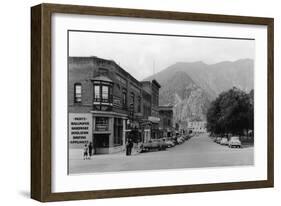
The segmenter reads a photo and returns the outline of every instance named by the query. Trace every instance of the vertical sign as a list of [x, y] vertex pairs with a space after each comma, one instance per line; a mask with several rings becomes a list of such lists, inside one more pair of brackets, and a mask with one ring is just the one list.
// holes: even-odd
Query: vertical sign
[[85, 144], [88, 144], [91, 140], [92, 142], [92, 114], [86, 113], [69, 113], [69, 147], [72, 148], [83, 148]]

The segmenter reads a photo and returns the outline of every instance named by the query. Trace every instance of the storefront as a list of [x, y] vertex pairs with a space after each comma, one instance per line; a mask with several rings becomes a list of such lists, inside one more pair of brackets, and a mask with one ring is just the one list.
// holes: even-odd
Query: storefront
[[149, 116], [148, 119], [151, 123], [151, 139], [157, 139], [161, 138], [160, 133], [159, 127], [160, 119], [160, 118], [153, 116]]
[[102, 112], [94, 111], [92, 112], [93, 116], [93, 142], [95, 153], [96, 154], [105, 154], [118, 152], [122, 151], [125, 147], [126, 125], [127, 117], [123, 114], [119, 114], [111, 112]]

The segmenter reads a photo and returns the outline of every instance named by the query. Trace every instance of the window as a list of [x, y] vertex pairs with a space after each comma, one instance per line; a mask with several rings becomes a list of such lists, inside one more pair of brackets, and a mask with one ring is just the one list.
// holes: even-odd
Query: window
[[102, 98], [103, 102], [108, 102], [109, 100], [109, 87], [107, 86], [102, 86]]
[[94, 101], [98, 101], [98, 102], [100, 101], [105, 102], [109, 102], [109, 95], [110, 91], [109, 90], [109, 86], [105, 85], [94, 85]]
[[124, 109], [127, 105], [127, 92], [124, 90], [122, 93], [122, 103]]
[[141, 97], [139, 95], [138, 100], [138, 112], [141, 112]]
[[131, 108], [129, 109], [133, 110], [130, 112], [134, 112], [135, 108], [134, 110], [135, 102], [135, 96], [133, 92], [131, 94]]
[[131, 93], [131, 104], [133, 104], [134, 106], [135, 101], [135, 97], [134, 93]]
[[77, 103], [81, 103], [82, 101], [82, 87], [81, 83], [75, 83], [74, 86], [74, 102]]
[[109, 134], [94, 134], [94, 138], [95, 144], [97, 148], [108, 148], [109, 146]]
[[168, 126], [171, 126], [171, 121], [172, 120], [168, 119]]
[[122, 145], [123, 141], [123, 120], [120, 118], [114, 118], [114, 144], [115, 146], [120, 145]]
[[96, 131], [108, 131], [109, 129], [109, 119], [106, 117], [96, 117], [96, 121], [95, 128]]
[[98, 85], [94, 85], [94, 97], [95, 101], [99, 101], [100, 99], [100, 86]]

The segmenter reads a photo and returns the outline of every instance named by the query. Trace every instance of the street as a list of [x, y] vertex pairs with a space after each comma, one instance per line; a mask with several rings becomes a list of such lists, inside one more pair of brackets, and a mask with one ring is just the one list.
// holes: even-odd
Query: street
[[125, 153], [121, 153], [105, 155], [98, 155], [92, 156], [91, 160], [83, 160], [82, 156], [82, 152], [78, 155], [73, 153], [70, 157], [69, 162], [69, 174], [105, 172], [129, 171], [140, 170], [153, 170], [166, 169], [189, 168], [215, 167], [232, 166], [237, 166], [254, 165], [254, 147], [232, 148], [225, 147], [213, 142], [206, 134], [202, 135], [193, 137], [189, 140], [180, 145], [168, 149], [164, 151], [158, 151], [142, 153], [130, 156], [126, 156]]

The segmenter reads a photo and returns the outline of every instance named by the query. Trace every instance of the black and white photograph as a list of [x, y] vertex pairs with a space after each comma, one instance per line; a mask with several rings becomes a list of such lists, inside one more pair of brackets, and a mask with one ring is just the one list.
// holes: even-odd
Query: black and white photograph
[[196, 36], [147, 33], [133, 33], [101, 31], [73, 30], [68, 30], [67, 38], [68, 42], [68, 92], [67, 96], [68, 106], [68, 174], [102, 173], [113, 172], [157, 170], [223, 167], [250, 167], [255, 165], [254, 144], [255, 140], [254, 125], [254, 102], [255, 38], [226, 37], [220, 36]]

